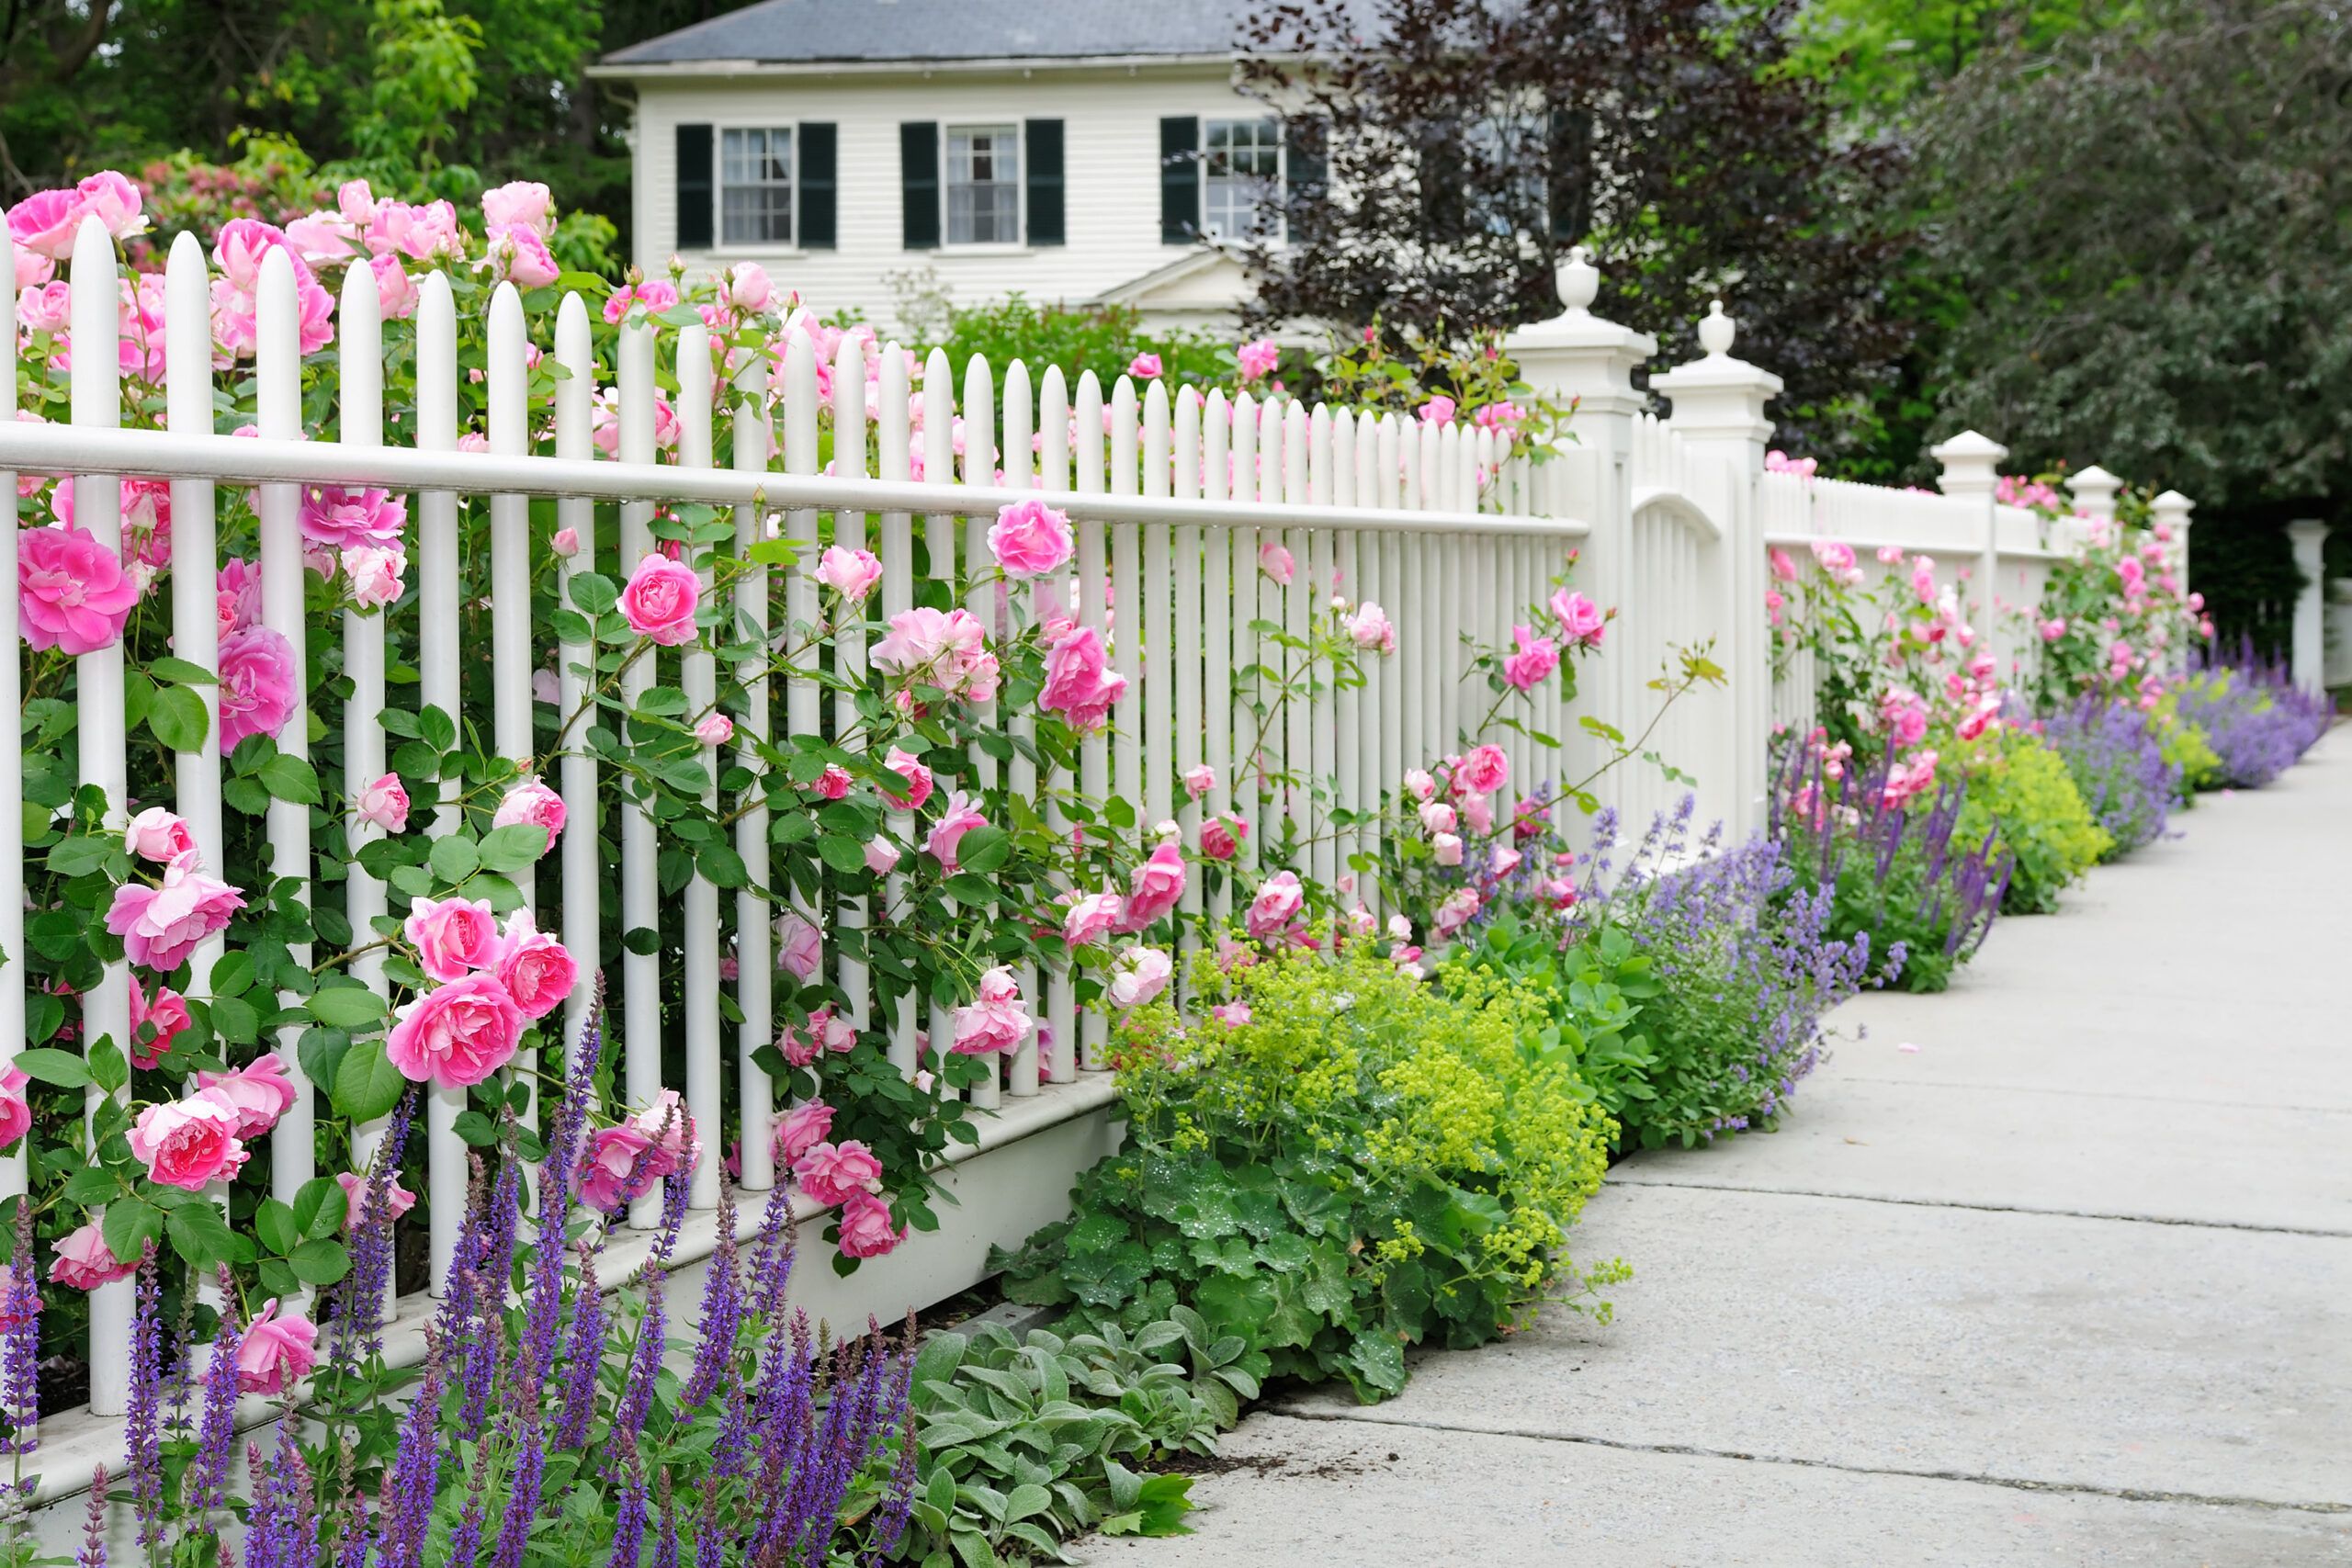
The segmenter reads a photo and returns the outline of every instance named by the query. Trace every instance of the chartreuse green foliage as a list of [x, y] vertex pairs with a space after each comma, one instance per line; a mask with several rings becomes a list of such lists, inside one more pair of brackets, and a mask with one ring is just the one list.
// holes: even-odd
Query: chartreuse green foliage
[[2112, 840], [2094, 820], [2062, 757], [2031, 732], [1996, 725], [1974, 740], [1954, 742], [1949, 759], [1968, 779], [1968, 795], [1953, 840], [1963, 847], [1975, 847], [1996, 830], [2016, 859], [2002, 908], [2008, 913], [2047, 913], [2056, 908], [2062, 890], [2106, 855]]
[[1651, 955], [1637, 951], [1626, 932], [1613, 925], [1564, 947], [1557, 926], [1524, 919], [1513, 907], [1502, 905], [1494, 917], [1456, 943], [1438, 978], [1449, 991], [1474, 986], [1480, 971], [1506, 976], [1541, 1006], [1529, 1010], [1521, 1036], [1521, 1045], [1540, 1061], [1567, 1068], [1569, 1090], [1598, 1104], [1620, 1127], [1638, 1103], [1656, 1098], [1648, 1078], [1657, 1060], [1647, 1034], [1637, 1027], [1644, 999], [1658, 995], [1659, 985]]
[[1071, 1305], [1075, 1324], [1136, 1325], [1191, 1305], [1216, 1336], [1239, 1336], [1279, 1375], [1344, 1377], [1367, 1402], [1403, 1388], [1405, 1347], [1428, 1340], [1463, 1348], [1491, 1339], [1545, 1298], [1576, 1299], [1626, 1274], [1620, 1263], [1578, 1269], [1566, 1255], [1566, 1230], [1602, 1178], [1612, 1123], [1565, 1063], [1522, 1050], [1522, 1037], [1542, 1027], [1547, 1002], [1532, 988], [1474, 970], [1443, 990], [1412, 979], [1358, 942], [1337, 960], [1296, 950], [1222, 973], [1205, 957], [1195, 967], [1190, 1024], [1165, 1002], [1133, 1010], [1120, 1025], [1121, 1081], [1130, 1121], [1126, 1147], [1080, 1176], [1070, 1220], [1042, 1229], [1004, 1263], [1015, 1300]]

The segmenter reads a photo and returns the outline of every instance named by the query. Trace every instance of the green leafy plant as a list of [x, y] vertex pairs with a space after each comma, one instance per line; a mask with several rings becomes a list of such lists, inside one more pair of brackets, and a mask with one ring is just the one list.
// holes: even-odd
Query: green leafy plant
[[1527, 918], [1508, 905], [1453, 948], [1438, 977], [1450, 989], [1462, 988], [1469, 976], [1482, 971], [1508, 976], [1543, 1004], [1521, 1036], [1522, 1045], [1537, 1062], [1564, 1065], [1573, 1075], [1574, 1087], [1622, 1125], [1631, 1106], [1655, 1096], [1647, 1077], [1657, 1060], [1646, 1034], [1636, 1028], [1644, 1001], [1659, 992], [1653, 962], [1621, 928], [1604, 927], [1589, 941], [1563, 943], [1559, 928]]
[[1996, 727], [1973, 740], [1956, 741], [1947, 755], [1968, 782], [1968, 794], [1953, 841], [1974, 848], [1996, 832], [2015, 861], [2001, 908], [2007, 913], [2045, 913], [2056, 908], [2062, 890], [2107, 854], [2112, 837], [2096, 823], [2063, 758], [2041, 739], [2025, 730]]

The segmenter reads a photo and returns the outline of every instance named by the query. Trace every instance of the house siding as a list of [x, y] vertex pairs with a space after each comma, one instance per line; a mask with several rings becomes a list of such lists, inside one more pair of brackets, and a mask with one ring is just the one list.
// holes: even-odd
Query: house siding
[[[901, 328], [888, 276], [930, 267], [956, 306], [979, 304], [1018, 292], [1038, 302], [1084, 302], [1187, 256], [1193, 248], [1160, 242], [1159, 139], [1162, 116], [1246, 117], [1267, 111], [1234, 89], [1229, 66], [1178, 65], [1080, 70], [1038, 68], [976, 77], [961, 73], [760, 77], [685, 81], [639, 80], [633, 153], [637, 265], [658, 275], [677, 253], [696, 275], [744, 259], [755, 260], [821, 313], [853, 307], [888, 331]], [[1066, 244], [1012, 249], [907, 251], [902, 243], [899, 127], [910, 119], [955, 124], [1014, 124], [1042, 117], [1065, 121]], [[679, 254], [673, 151], [677, 125], [752, 126], [827, 121], [838, 126], [838, 245], [828, 252], [729, 245]], [[1154, 319], [1207, 323], [1240, 297], [1238, 285], [1225, 298], [1204, 301], [1193, 291], [1169, 313], [1146, 310]]]

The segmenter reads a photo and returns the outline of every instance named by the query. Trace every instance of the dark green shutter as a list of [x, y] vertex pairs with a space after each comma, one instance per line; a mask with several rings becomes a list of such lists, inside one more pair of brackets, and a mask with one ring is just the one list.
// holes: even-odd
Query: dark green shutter
[[1025, 122], [1027, 243], [1034, 246], [1057, 246], [1066, 244], [1066, 197], [1064, 165], [1064, 122], [1059, 119], [1030, 119]]
[[1324, 200], [1328, 186], [1328, 151], [1329, 121], [1319, 117], [1304, 117], [1283, 122], [1284, 218], [1295, 225], [1299, 214]]
[[902, 178], [902, 246], [909, 251], [937, 249], [941, 231], [939, 135], [936, 122], [903, 122], [900, 127]]
[[797, 239], [801, 249], [826, 250], [837, 248], [837, 126], [830, 122], [803, 122], [797, 129], [799, 175], [798, 181], [799, 209]]
[[711, 248], [714, 238], [714, 187], [713, 128], [708, 124], [679, 124], [675, 129], [676, 248], [682, 251]]
[[1161, 243], [1174, 244], [1189, 243], [1197, 237], [1201, 227], [1200, 121], [1196, 117], [1164, 117], [1160, 121]]
[[1547, 114], [1547, 151], [1545, 193], [1549, 235], [1554, 242], [1572, 243], [1583, 239], [1578, 188], [1586, 175], [1587, 151], [1577, 118], [1569, 112], [1554, 107]]

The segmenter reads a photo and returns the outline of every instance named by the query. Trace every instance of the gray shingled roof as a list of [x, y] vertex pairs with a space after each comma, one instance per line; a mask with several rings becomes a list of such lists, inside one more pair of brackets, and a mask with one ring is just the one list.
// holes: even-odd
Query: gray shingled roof
[[668, 64], [712, 61], [799, 62], [1224, 54], [1234, 48], [1241, 0], [765, 0], [759, 4], [610, 53], [607, 65]]

